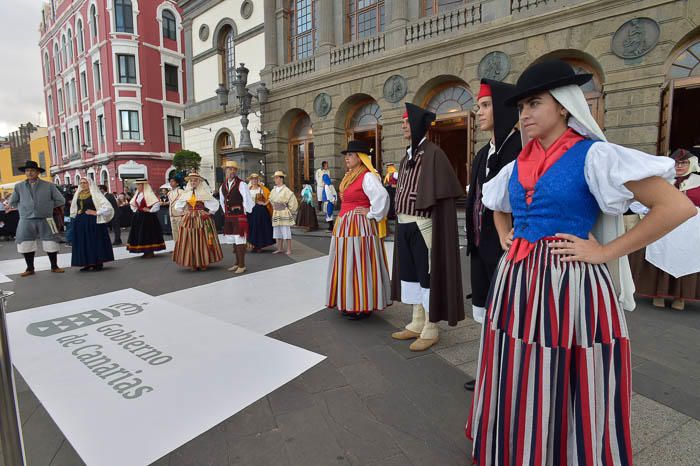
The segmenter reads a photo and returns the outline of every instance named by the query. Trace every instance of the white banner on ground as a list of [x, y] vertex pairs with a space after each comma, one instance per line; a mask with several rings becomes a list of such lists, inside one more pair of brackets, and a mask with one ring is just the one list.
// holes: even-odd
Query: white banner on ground
[[323, 360], [322, 356], [220, 321], [132, 289], [128, 289], [82, 299], [12, 313], [7, 316], [14, 364], [73, 447], [89, 466], [137, 466], [149, 464], [231, 416]]

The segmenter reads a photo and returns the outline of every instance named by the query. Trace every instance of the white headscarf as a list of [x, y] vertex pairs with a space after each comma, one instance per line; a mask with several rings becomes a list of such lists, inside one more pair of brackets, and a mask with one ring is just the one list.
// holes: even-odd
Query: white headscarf
[[[114, 214], [114, 210], [112, 206], [97, 186], [95, 182], [88, 178], [89, 189], [93, 202], [95, 205], [96, 211], [109, 211], [101, 215], [97, 214], [97, 223], [107, 223], [112, 220]], [[76, 217], [78, 213], [78, 206], [79, 190], [74, 195], [71, 203], [70, 212], [70, 217]]]
[[[155, 194], [152, 189], [149, 183], [143, 183], [144, 186], [143, 195], [148, 208], [152, 207], [155, 204], [159, 202], [159, 198]], [[131, 204], [137, 207], [136, 200], [139, 194], [138, 189], [133, 196], [131, 200]]]
[[[578, 133], [585, 137], [597, 141], [608, 142], [602, 130], [595, 120], [591, 112], [582, 90], [578, 85], [568, 85], [548, 91], [570, 114], [568, 125]], [[621, 303], [624, 309], [631, 311], [636, 307], [634, 296], [635, 287], [627, 255], [607, 263]], [[602, 244], [608, 243], [625, 233], [622, 215], [611, 216], [601, 213], [592, 232], [596, 239]]]
[[[197, 200], [202, 202], [215, 199], [213, 198], [212, 191], [206, 183], [203, 178], [200, 178], [199, 186], [194, 190], [194, 194]], [[187, 201], [192, 197], [193, 191], [192, 185], [190, 181], [188, 181], [183, 194], [180, 199]]]

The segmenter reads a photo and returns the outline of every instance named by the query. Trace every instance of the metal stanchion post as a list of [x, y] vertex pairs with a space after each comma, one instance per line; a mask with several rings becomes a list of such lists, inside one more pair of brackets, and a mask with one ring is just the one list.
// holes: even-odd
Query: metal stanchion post
[[6, 299], [15, 293], [7, 291], [0, 291], [0, 443], [2, 447], [2, 455], [5, 466], [25, 466], [25, 458], [16, 393], [13, 369], [10, 353], [5, 312]]

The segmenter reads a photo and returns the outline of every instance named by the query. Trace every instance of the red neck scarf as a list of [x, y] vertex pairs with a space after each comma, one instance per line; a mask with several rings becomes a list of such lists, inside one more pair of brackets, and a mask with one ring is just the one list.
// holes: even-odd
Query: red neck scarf
[[[532, 202], [532, 198], [536, 184], [543, 174], [550, 168], [572, 147], [584, 138], [569, 127], [546, 151], [537, 139], [531, 140], [523, 149], [517, 159], [518, 169], [518, 180], [526, 191], [526, 201], [528, 205]], [[518, 262], [522, 260], [533, 250], [535, 245], [522, 238], [516, 238], [508, 251], [508, 259]]]

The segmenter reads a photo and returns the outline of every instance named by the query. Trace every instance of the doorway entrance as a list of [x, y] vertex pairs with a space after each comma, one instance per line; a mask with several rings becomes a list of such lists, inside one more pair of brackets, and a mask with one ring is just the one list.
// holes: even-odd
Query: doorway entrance
[[288, 152], [289, 156], [288, 166], [290, 167], [290, 171], [288, 183], [290, 188], [294, 191], [300, 190], [305, 180], [313, 180], [314, 166], [314, 148], [313, 135], [310, 118], [306, 113], [301, 113], [295, 120], [292, 125], [293, 130], [290, 135]]
[[381, 147], [382, 128], [381, 121], [381, 109], [375, 101], [369, 101], [360, 104], [352, 114], [352, 118], [347, 126], [346, 133], [346, 143], [351, 140], [356, 140], [366, 142], [371, 150], [370, 158], [374, 167], [381, 173], [383, 172], [382, 166]]

